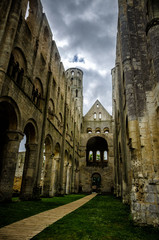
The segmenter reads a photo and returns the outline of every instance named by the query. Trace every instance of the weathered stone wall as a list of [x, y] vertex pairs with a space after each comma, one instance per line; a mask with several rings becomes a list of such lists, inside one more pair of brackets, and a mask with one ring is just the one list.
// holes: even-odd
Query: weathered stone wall
[[[88, 112], [83, 119], [83, 127], [81, 137], [81, 148], [80, 171], [80, 189], [84, 192], [93, 192], [92, 179], [93, 174], [98, 173], [101, 177], [101, 185], [98, 191], [104, 193], [112, 191], [114, 185], [113, 181], [114, 167], [114, 161], [113, 144], [112, 123], [112, 119], [111, 115], [107, 112], [98, 100], [97, 100]], [[93, 160], [93, 162], [89, 162], [88, 157], [88, 152], [87, 148], [88, 146], [88, 142], [96, 139], [97, 137], [99, 140], [101, 145], [107, 145], [106, 149], [108, 158], [105, 162], [100, 155], [101, 161]], [[101, 117], [99, 120], [99, 113], [101, 113]], [[94, 118], [94, 113], [96, 113], [96, 118]], [[100, 149], [95, 149], [96, 151]], [[100, 152], [103, 154], [103, 151]], [[104, 139], [104, 144], [103, 142]]]
[[[27, 199], [37, 197], [39, 193], [42, 168], [44, 168], [43, 192], [47, 196], [66, 192], [66, 186], [67, 170], [64, 166], [69, 166], [70, 170], [68, 178], [72, 184], [69, 189], [70, 192], [78, 191], [78, 185], [77, 181], [78, 177], [80, 127], [82, 116], [79, 111], [71, 91], [71, 85], [66, 77], [64, 68], [55, 42], [52, 38], [52, 34], [46, 17], [42, 10], [42, 6], [39, 0], [35, 1], [29, 0], [29, 12], [26, 18], [26, 13], [28, 0], [6, 2], [2, 0], [0, 6], [1, 10], [0, 33], [0, 112], [1, 119], [0, 126], [1, 133], [0, 150], [0, 190], [1, 202], [11, 198], [20, 142], [25, 133], [27, 139], [26, 144], [26, 150], [22, 184], [21, 197]], [[65, 156], [65, 152], [68, 156], [66, 160]]]
[[[158, 62], [158, 48], [159, 32], [158, 17], [157, 13], [159, 8], [157, 1], [141, 1], [126, 1], [119, 0], [119, 13], [117, 41], [116, 66], [112, 71], [113, 81], [113, 111], [115, 127], [114, 128], [115, 169], [115, 193], [123, 198], [123, 201], [130, 203], [133, 219], [140, 224], [148, 224], [159, 225], [159, 195], [158, 191], [159, 177], [159, 153], [158, 155], [159, 143], [158, 116], [158, 73], [159, 69]], [[152, 13], [152, 9], [155, 9], [155, 13]], [[155, 8], [151, 5], [155, 3]]]

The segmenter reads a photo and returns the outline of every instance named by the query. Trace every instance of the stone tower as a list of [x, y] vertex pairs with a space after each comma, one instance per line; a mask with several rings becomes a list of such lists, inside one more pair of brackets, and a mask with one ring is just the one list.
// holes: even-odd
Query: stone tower
[[72, 96], [76, 102], [76, 105], [78, 109], [81, 116], [83, 115], [83, 74], [82, 70], [81, 70], [77, 68], [71, 68], [66, 71], [66, 76], [70, 84], [72, 95]]

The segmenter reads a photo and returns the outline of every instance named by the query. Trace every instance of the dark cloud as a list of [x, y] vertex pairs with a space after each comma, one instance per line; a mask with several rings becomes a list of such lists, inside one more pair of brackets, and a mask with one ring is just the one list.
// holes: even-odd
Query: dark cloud
[[111, 111], [111, 68], [113, 68], [115, 63], [115, 49], [117, 22], [117, 0], [51, 0], [41, 0], [47, 17], [53, 33], [54, 38], [57, 43], [62, 60], [64, 63], [65, 68], [71, 67], [70, 62], [73, 64], [72, 67], [78, 67], [82, 69], [84, 73], [84, 113], [86, 113], [94, 102], [98, 98], [110, 113]]

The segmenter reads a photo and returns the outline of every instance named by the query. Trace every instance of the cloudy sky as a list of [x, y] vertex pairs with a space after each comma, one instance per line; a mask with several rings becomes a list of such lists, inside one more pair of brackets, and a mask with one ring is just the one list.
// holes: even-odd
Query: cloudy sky
[[79, 67], [84, 73], [83, 83], [84, 87], [84, 115], [93, 105], [97, 98], [107, 110], [110, 114], [112, 111], [112, 101], [111, 70], [114, 66], [115, 62], [115, 52], [117, 25], [117, 0], [41, 0], [43, 6], [43, 10], [46, 14], [48, 20], [53, 34], [53, 39], [55, 40], [61, 56], [62, 61], [66, 70], [72, 67]]

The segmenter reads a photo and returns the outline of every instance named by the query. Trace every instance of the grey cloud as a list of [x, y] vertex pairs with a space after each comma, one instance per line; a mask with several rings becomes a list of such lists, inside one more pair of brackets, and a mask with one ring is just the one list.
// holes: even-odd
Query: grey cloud
[[[92, 62], [97, 66], [97, 70], [87, 70], [83, 67], [84, 77], [84, 98], [90, 97], [90, 106], [84, 106], [84, 109], [88, 110], [97, 98], [98, 98], [105, 107], [110, 109], [111, 103], [111, 68], [113, 68], [115, 63], [115, 44], [117, 24], [117, 0], [54, 0], [42, 0], [45, 12], [52, 30], [55, 41], [67, 39], [68, 45], [58, 48], [62, 59], [68, 59], [68, 55], [72, 60], [75, 55], [79, 55], [86, 60], [87, 58], [92, 59]], [[106, 68], [109, 70], [109, 74], [103, 77], [99, 74], [98, 69], [103, 70]], [[92, 83], [96, 84], [96, 89], [90, 87]], [[89, 87], [91, 89], [91, 94], [89, 91], [89, 96], [85, 96], [88, 92]], [[78, 68], [78, 61], [77, 66]]]

